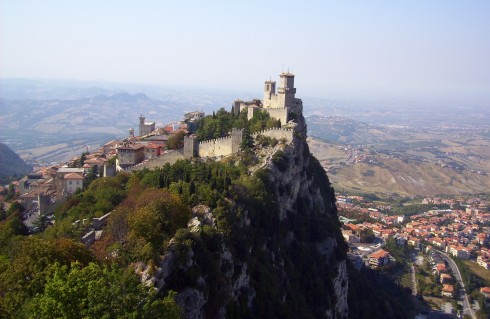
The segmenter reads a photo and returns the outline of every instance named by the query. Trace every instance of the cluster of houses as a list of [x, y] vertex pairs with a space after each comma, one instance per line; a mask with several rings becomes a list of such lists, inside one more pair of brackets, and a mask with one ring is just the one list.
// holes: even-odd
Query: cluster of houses
[[405, 242], [418, 248], [422, 242], [461, 259], [473, 259], [486, 269], [490, 268], [490, 227], [486, 227], [490, 221], [490, 213], [486, 210], [488, 203], [480, 199], [457, 200], [451, 199], [443, 200], [437, 199], [424, 199], [424, 203], [445, 203], [453, 205], [457, 203], [461, 205], [461, 200], [466, 207], [462, 209], [431, 210], [413, 215], [408, 218], [403, 216], [390, 216], [374, 208], [357, 207], [349, 198], [339, 196], [337, 206], [347, 209], [353, 209], [362, 214], [365, 214], [378, 222], [357, 224], [357, 227], [366, 227], [372, 230], [376, 236], [383, 238], [395, 237], [398, 242]]
[[432, 254], [429, 258], [432, 266], [432, 272], [438, 279], [438, 283], [442, 285], [441, 291], [441, 295], [451, 298], [455, 296], [454, 278], [450, 274], [450, 272], [444, 260], [441, 256], [436, 254]]
[[19, 180], [12, 183], [18, 195], [17, 201], [25, 208], [27, 212], [35, 213], [39, 215], [45, 215], [53, 212], [56, 205], [70, 195], [78, 191], [83, 189], [88, 174], [92, 173], [99, 176], [110, 176], [115, 174], [115, 168], [109, 164], [109, 159], [115, 155], [115, 152], [106, 154], [102, 148], [90, 154], [89, 154], [81, 161], [79, 157], [71, 160], [64, 164], [39, 167], [36, 173], [31, 173]]
[[140, 115], [139, 134], [136, 136], [132, 127], [129, 131], [129, 136], [122, 141], [118, 140], [109, 142], [110, 145], [114, 145], [117, 154], [116, 169], [118, 171], [131, 169], [135, 166], [150, 160], [156, 159], [164, 154], [168, 143], [172, 136], [181, 133], [187, 134], [194, 133], [197, 129], [197, 123], [205, 115], [203, 112], [196, 111], [184, 113], [184, 120], [175, 123], [171, 123], [159, 128], [155, 128], [155, 122], [146, 122], [144, 117]]
[[185, 114], [183, 121], [169, 124], [160, 128], [155, 128], [155, 122], [146, 122], [144, 117], [140, 116], [140, 134], [135, 136], [134, 129], [130, 128], [128, 137], [120, 140], [113, 140], [105, 144], [97, 150], [84, 154], [82, 160], [79, 156], [61, 165], [53, 165], [37, 168], [35, 173], [29, 174], [23, 178], [12, 183], [19, 195], [17, 199], [30, 214], [43, 215], [52, 213], [56, 205], [72, 194], [83, 189], [88, 175], [93, 174], [97, 177], [113, 176], [119, 170], [132, 167], [146, 160], [156, 158], [164, 153], [166, 144], [171, 136], [180, 132], [188, 133], [197, 130], [197, 121], [205, 115], [201, 112], [190, 112]]
[[[484, 200], [476, 198], [462, 200], [432, 198], [423, 200], [427, 204], [446, 204], [460, 208], [467, 207], [463, 209], [432, 210], [407, 217], [401, 216], [391, 216], [378, 210], [381, 209], [386, 210], [390, 207], [365, 208], [353, 203], [358, 202], [363, 202], [364, 198], [357, 196], [337, 196], [337, 205], [343, 209], [351, 209], [376, 221], [353, 224], [352, 220], [344, 219], [344, 226], [342, 232], [345, 239], [351, 246], [350, 259], [354, 260], [352, 248], [360, 241], [359, 234], [362, 229], [370, 229], [375, 236], [383, 239], [394, 238], [398, 244], [407, 244], [419, 248], [424, 248], [428, 251], [435, 249], [439, 250], [458, 258], [475, 261], [486, 269], [490, 269], [490, 227], [486, 226], [490, 221], [490, 214], [487, 210], [488, 203]], [[437, 260], [436, 253], [433, 258], [433, 272], [439, 279], [442, 289], [442, 295], [452, 297], [454, 293], [453, 279], [449, 273], [444, 260]], [[388, 252], [382, 249], [364, 255], [364, 264], [374, 268], [389, 264], [392, 259]], [[484, 286], [481, 294], [490, 294], [490, 288]]]

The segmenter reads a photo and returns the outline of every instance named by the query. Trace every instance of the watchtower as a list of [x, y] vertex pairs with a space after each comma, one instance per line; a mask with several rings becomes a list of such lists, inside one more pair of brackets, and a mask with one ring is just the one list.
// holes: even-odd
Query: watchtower
[[239, 149], [243, 139], [243, 129], [237, 129], [233, 128], [231, 134], [232, 143], [231, 146], [231, 152], [234, 153], [238, 152]]
[[185, 136], [184, 139], [184, 158], [186, 159], [190, 159], [199, 155], [199, 142], [194, 136], [190, 136], [190, 137]]
[[280, 85], [278, 89], [278, 105], [286, 108], [290, 108], [293, 106], [295, 97], [296, 90], [294, 87], [294, 74], [288, 72], [280, 74]]
[[142, 136], [146, 130], [145, 129], [145, 117], [141, 114], [139, 118], [139, 136]]

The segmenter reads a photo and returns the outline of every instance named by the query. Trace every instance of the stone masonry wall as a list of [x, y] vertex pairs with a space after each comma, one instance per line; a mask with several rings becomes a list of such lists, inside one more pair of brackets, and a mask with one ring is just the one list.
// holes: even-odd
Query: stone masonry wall
[[232, 136], [228, 137], [222, 138], [206, 141], [199, 143], [198, 150], [198, 156], [202, 157], [223, 156], [232, 154]]
[[288, 120], [288, 109], [284, 108], [264, 108], [264, 110], [266, 110], [272, 118], [279, 120], [280, 120], [281, 124], [283, 125], [287, 124]]
[[294, 130], [292, 129], [278, 128], [271, 128], [252, 134], [252, 137], [255, 139], [259, 134], [265, 136], [277, 139], [278, 140], [285, 138], [288, 142], [292, 141], [293, 137]]

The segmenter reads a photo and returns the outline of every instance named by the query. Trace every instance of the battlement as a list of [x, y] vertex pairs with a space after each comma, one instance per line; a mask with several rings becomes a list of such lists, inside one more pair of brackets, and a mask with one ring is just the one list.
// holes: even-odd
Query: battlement
[[223, 141], [228, 140], [232, 138], [231, 136], [226, 136], [228, 137], [222, 137], [214, 139], [203, 141], [199, 142], [199, 145], [203, 145], [215, 143], [219, 143]]
[[289, 142], [293, 141], [294, 133], [294, 129], [290, 128], [268, 128], [270, 129], [265, 129], [255, 133], [251, 136], [255, 139], [259, 135], [261, 135], [277, 139], [285, 139]]
[[262, 134], [262, 135], [268, 132], [274, 131], [289, 132], [294, 132], [294, 129], [290, 128], [282, 128], [272, 127], [274, 128], [269, 128], [262, 130], [258, 132], [253, 133], [252, 136], [254, 136], [254, 137], [260, 134]]
[[[288, 72], [280, 74], [280, 83], [276, 94], [276, 82], [271, 80], [265, 82], [264, 91], [264, 101], [256, 99], [246, 102], [238, 99], [233, 102], [232, 111], [236, 117], [240, 112], [246, 109], [248, 113], [247, 116], [248, 120], [252, 119], [257, 110], [261, 109], [267, 112], [271, 117], [280, 121], [281, 125], [289, 125], [290, 118], [296, 118], [289, 115], [301, 115], [302, 111], [302, 103], [300, 99], [295, 98], [296, 89], [294, 87], [294, 74]], [[233, 129], [230, 136], [199, 142], [192, 137], [184, 140], [184, 155], [187, 159], [196, 156], [204, 157], [221, 156], [226, 156], [238, 152], [243, 138], [243, 130]], [[294, 129], [290, 128], [271, 128], [252, 134], [252, 138], [256, 138], [258, 134], [278, 139], [285, 139], [289, 142], [293, 140], [294, 134]]]

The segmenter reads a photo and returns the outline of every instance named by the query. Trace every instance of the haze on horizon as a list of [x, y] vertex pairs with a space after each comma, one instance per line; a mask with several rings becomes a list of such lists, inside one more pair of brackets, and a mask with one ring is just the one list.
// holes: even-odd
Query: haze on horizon
[[381, 99], [425, 99], [484, 104], [490, 103], [490, 36], [489, 1], [372, 1], [366, 2], [340, 1], [336, 3], [315, 1], [254, 1], [237, 4], [231, 1], [104, 1], [51, 1], [16, 0], [0, 2], [0, 78], [15, 78], [68, 79], [152, 84], [166, 86], [257, 90], [257, 80], [274, 79], [283, 69], [296, 73], [296, 87], [300, 88], [301, 94], [328, 98]]

